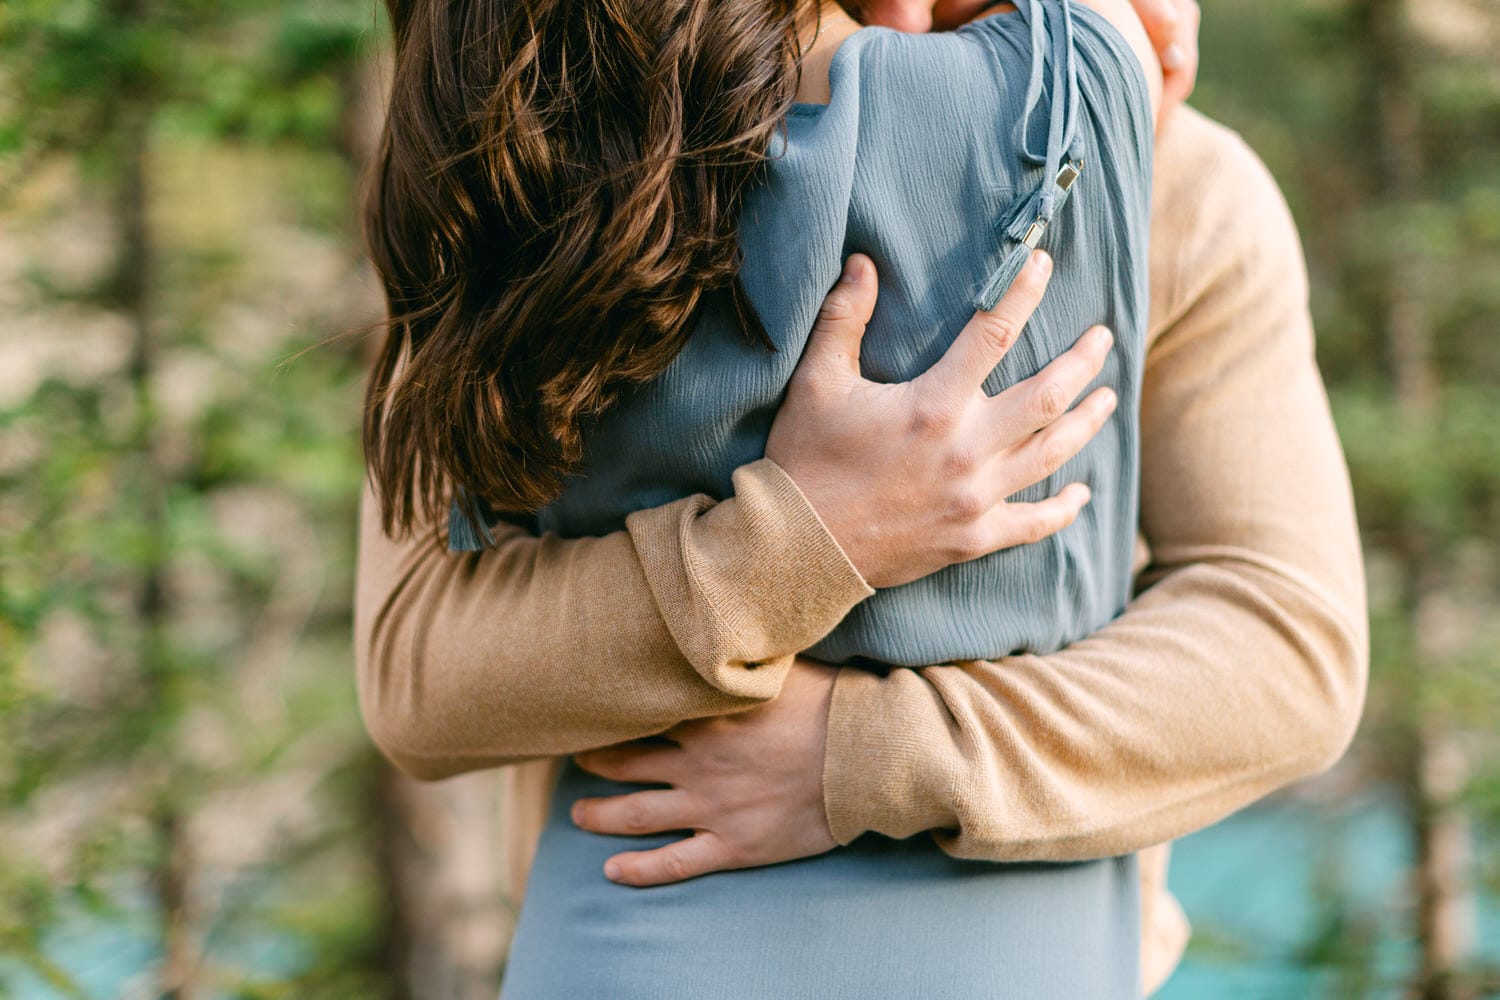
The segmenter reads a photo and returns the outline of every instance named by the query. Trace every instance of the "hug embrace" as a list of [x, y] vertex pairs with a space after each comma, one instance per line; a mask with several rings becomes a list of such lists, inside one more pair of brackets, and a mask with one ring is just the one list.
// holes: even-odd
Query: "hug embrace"
[[504, 766], [511, 885], [522, 905], [501, 991], [504, 998], [1136, 998], [1158, 987], [1181, 955], [1188, 924], [1164, 885], [1168, 843], [1338, 759], [1359, 721], [1368, 659], [1362, 567], [1347, 476], [1316, 366], [1299, 241], [1274, 183], [1239, 138], [1179, 103], [1191, 85], [1197, 7], [1118, 0], [1020, 0], [1017, 5], [887, 0], [854, 10], [816, 0], [388, 1], [397, 43], [392, 98], [367, 208], [367, 237], [390, 304], [390, 328], [369, 387], [356, 626], [361, 704], [374, 739], [400, 768], [423, 779]]

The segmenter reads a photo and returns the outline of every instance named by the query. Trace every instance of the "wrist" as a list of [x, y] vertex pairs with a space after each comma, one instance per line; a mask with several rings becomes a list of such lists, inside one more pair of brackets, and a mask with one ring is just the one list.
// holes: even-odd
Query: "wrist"
[[798, 468], [793, 462], [783, 466], [769, 458], [789, 480], [826, 537], [867, 585], [873, 588], [890, 585], [883, 581], [890, 573], [880, 556], [879, 540], [869, 528], [875, 519], [870, 512], [851, 508], [851, 491], [837, 482], [837, 477], [826, 472], [818, 473]]
[[865, 832], [875, 832], [899, 840], [927, 830], [958, 826], [950, 798], [955, 776], [936, 750], [952, 740], [951, 734], [927, 726], [942, 727], [945, 713], [933, 710], [932, 700], [938, 697], [917, 671], [898, 667], [884, 677], [858, 668], [840, 668], [829, 702], [824, 759], [824, 806], [831, 833], [838, 844], [846, 845]]
[[778, 504], [788, 519], [787, 523], [796, 528], [805, 557], [818, 565], [843, 566], [872, 594], [871, 574], [863, 558], [863, 549], [841, 516], [842, 506], [829, 499], [835, 491], [827, 486], [821, 477], [812, 475], [790, 463], [785, 466], [768, 456], [755, 465], [765, 464], [767, 480], [777, 480], [775, 490]]
[[701, 494], [627, 516], [626, 527], [648, 583], [670, 633], [686, 659], [710, 685], [730, 694], [762, 701], [776, 696], [794, 655], [824, 638], [857, 603], [874, 593], [790, 479], [772, 461], [759, 460], [738, 468], [733, 475], [735, 495], [719, 503]]

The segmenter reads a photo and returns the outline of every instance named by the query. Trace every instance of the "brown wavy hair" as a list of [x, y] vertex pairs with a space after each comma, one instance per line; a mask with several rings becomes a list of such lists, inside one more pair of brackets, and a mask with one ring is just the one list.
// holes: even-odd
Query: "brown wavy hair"
[[[653, 379], [680, 353], [707, 295], [726, 294], [749, 334], [766, 337], [738, 281], [737, 213], [796, 91], [800, 0], [386, 0], [396, 42], [392, 91], [364, 210], [367, 243], [387, 296], [390, 323], [367, 390], [363, 446], [387, 533], [438, 523], [452, 496], [467, 495], [498, 511], [533, 512], [558, 495], [564, 477], [580, 467], [585, 422], [603, 411], [625, 385]], [[470, 527], [480, 530], [478, 504], [469, 503]]]

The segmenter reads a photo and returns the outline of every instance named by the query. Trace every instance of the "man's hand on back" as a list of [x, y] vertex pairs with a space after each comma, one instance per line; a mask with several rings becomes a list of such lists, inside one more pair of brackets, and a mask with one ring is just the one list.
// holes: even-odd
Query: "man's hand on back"
[[[1114, 408], [1113, 392], [1098, 387], [1073, 409], [1066, 408], [1100, 372], [1112, 339], [1097, 326], [1039, 372], [990, 397], [981, 388], [986, 376], [1009, 350], [1041, 299], [1051, 261], [1039, 251], [991, 313], [976, 313], [937, 363], [915, 381], [894, 385], [865, 382], [858, 367], [859, 342], [877, 300], [873, 264], [855, 254], [852, 271], [828, 297], [768, 438], [767, 451], [799, 485], [872, 586], [891, 586], [927, 575], [953, 559], [926, 566], [924, 548], [952, 536], [965, 558], [1049, 536], [1071, 522], [1089, 495], [1085, 486], [1072, 483], [1052, 498], [1025, 505], [1003, 499], [1056, 470], [1093, 438]], [[835, 847], [824, 806], [823, 757], [835, 668], [798, 658], [775, 699], [742, 713], [681, 723], [663, 734], [674, 743], [623, 743], [575, 755], [584, 770], [618, 781], [671, 786], [578, 800], [572, 814], [579, 828], [600, 834], [637, 835], [691, 829], [693, 836], [647, 851], [624, 852], [609, 859], [605, 876], [632, 885], [658, 885], [721, 870], [771, 864], [822, 853]], [[880, 508], [864, 510], [859, 497], [821, 505], [825, 477], [801, 473], [809, 457], [823, 454], [813, 467], [837, 469], [842, 461], [895, 468], [907, 486], [938, 484], [951, 491], [978, 476], [983, 488], [955, 505], [927, 491], [878, 490]], [[925, 453], [917, 463], [880, 453], [916, 427]], [[927, 419], [886, 428], [871, 441], [872, 422], [911, 407], [918, 398]], [[888, 525], [905, 520], [919, 528], [910, 538], [893, 533]], [[912, 518], [893, 517], [910, 505]]]
[[[693, 835], [656, 849], [618, 854], [606, 862], [605, 876], [626, 884], [645, 886], [674, 882], [715, 871], [777, 863], [823, 853], [837, 846], [827, 824], [822, 779], [828, 704], [837, 670], [799, 658], [776, 699], [744, 713], [683, 723], [664, 734], [673, 744], [621, 744], [575, 755], [582, 768], [612, 780], [672, 786], [602, 798], [582, 799], [574, 804], [573, 819], [583, 829], [602, 834], [636, 835], [691, 829]], [[1157, 125], [1191, 93], [1197, 74], [1199, 10], [1197, 0], [1131, 0], [1161, 61], [1164, 78], [1163, 103]], [[908, 31], [955, 27], [995, 5], [987, 0], [867, 0], [857, 14], [863, 22]]]
[[693, 835], [652, 850], [619, 853], [606, 861], [605, 876], [626, 885], [649, 886], [680, 881], [714, 871], [767, 865], [821, 854], [836, 846], [825, 813], [822, 775], [828, 707], [837, 670], [801, 657], [793, 665], [777, 698], [744, 713], [684, 722], [663, 734], [674, 744], [620, 744], [575, 755], [575, 761], [585, 770], [616, 781], [669, 784], [673, 787], [576, 801], [571, 816], [581, 829], [600, 834], [635, 835], [690, 829]]

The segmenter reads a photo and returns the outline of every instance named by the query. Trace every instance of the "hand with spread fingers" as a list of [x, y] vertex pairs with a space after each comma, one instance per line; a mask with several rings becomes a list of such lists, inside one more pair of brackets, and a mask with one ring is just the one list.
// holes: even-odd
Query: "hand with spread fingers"
[[[1083, 484], [1073, 483], [1051, 498], [1033, 503], [1008, 503], [1005, 498], [1051, 475], [1094, 437], [1114, 410], [1115, 393], [1101, 386], [1070, 410], [1069, 406], [1100, 371], [1112, 345], [1109, 331], [1096, 326], [1040, 372], [990, 397], [981, 385], [1015, 342], [1046, 290], [1052, 261], [1038, 251], [993, 311], [976, 313], [936, 365], [909, 383], [871, 383], [859, 374], [859, 346], [876, 301], [875, 269], [869, 258], [853, 255], [839, 284], [829, 293], [771, 431], [767, 449], [820, 511], [843, 548], [872, 586], [893, 586], [987, 552], [1044, 538], [1071, 524], [1090, 495]], [[837, 669], [799, 656], [775, 699], [741, 713], [680, 723], [662, 734], [670, 743], [623, 743], [574, 755], [585, 771], [616, 781], [670, 786], [575, 801], [571, 817], [582, 830], [631, 836], [690, 829], [692, 835], [655, 849], [614, 855], [605, 865], [606, 877], [633, 886], [659, 885], [722, 870], [764, 865], [820, 854], [835, 847], [824, 808], [823, 759], [829, 705]], [[870, 477], [876, 469], [890, 481], [852, 497], [843, 480]], [[827, 491], [837, 502], [819, 503]]]
[[[1014, 344], [1041, 299], [1051, 274], [1051, 257], [1038, 250], [993, 310], [976, 313], [937, 364], [909, 383], [873, 383], [860, 375], [859, 348], [876, 300], [876, 269], [867, 256], [851, 255], [840, 283], [829, 293], [769, 434], [765, 453], [793, 478], [863, 577], [875, 588], [892, 587], [987, 553], [1047, 537], [1070, 525], [1090, 496], [1086, 485], [1071, 483], [1054, 496], [1034, 503], [1009, 503], [1006, 498], [1051, 475], [1093, 438], [1113, 411], [1117, 397], [1100, 386], [1072, 411], [1067, 407], [1102, 368], [1112, 342], [1109, 332], [1098, 326], [1040, 372], [990, 398], [981, 385]], [[847, 488], [852, 481], [867, 484], [856, 492]]]
[[821, 854], [836, 846], [825, 814], [822, 769], [828, 705], [837, 669], [799, 657], [791, 668], [779, 697], [743, 713], [684, 722], [663, 734], [672, 744], [623, 744], [576, 754], [573, 759], [584, 770], [617, 781], [671, 784], [670, 788], [644, 790], [610, 797], [578, 799], [571, 814], [579, 828], [600, 834], [637, 835], [691, 829], [692, 835], [652, 850], [625, 852], [607, 859], [603, 873], [614, 882], [643, 887], [680, 881], [711, 872], [772, 864]]

